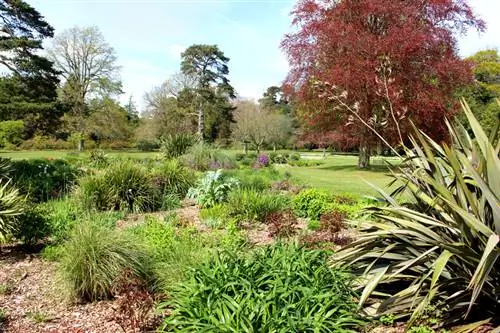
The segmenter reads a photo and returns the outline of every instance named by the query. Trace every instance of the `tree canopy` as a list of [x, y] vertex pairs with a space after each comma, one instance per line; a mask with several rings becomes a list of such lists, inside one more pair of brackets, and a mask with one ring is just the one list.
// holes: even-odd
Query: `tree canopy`
[[[382, 0], [346, 0], [333, 2], [324, 0], [300, 0], [292, 13], [296, 31], [285, 36], [281, 46], [287, 54], [291, 68], [285, 83], [286, 92], [293, 96], [298, 105], [301, 116], [311, 129], [328, 131], [345, 125], [351, 136], [357, 136], [360, 140], [360, 167], [368, 167], [371, 144], [375, 140], [366, 125], [372, 124], [385, 137], [395, 141], [404, 140], [410, 131], [409, 119], [436, 139], [443, 139], [444, 125], [443, 118], [452, 114], [455, 94], [458, 88], [471, 82], [471, 66], [457, 55], [456, 34], [461, 33], [472, 27], [482, 30], [485, 24], [475, 16], [465, 0], [388, 1]], [[322, 94], [315, 90], [313, 82], [319, 82]], [[311, 108], [311, 101], [320, 99], [316, 104], [317, 108]]]

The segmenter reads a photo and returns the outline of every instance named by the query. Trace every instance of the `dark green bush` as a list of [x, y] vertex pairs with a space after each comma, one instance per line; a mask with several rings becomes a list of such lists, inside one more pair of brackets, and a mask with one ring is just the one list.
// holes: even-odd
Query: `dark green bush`
[[51, 230], [49, 222], [45, 215], [45, 211], [39, 207], [32, 205], [34, 206], [27, 206], [23, 214], [19, 216], [18, 225], [16, 229], [12, 234], [15, 239], [20, 241], [25, 244], [29, 245], [33, 245], [47, 237], [51, 235]]
[[145, 152], [155, 151], [159, 149], [160, 147], [160, 143], [156, 142], [158, 141], [148, 140], [143, 139], [136, 142], [136, 148], [141, 151], [147, 151]]
[[157, 209], [161, 206], [162, 197], [159, 195], [158, 188], [153, 182], [151, 174], [146, 168], [131, 161], [124, 161], [124, 162], [112, 164], [107, 168], [92, 175], [80, 179], [77, 191], [77, 195], [83, 205], [87, 210], [106, 211], [125, 211], [142, 212], [153, 211]]
[[196, 138], [190, 134], [181, 133], [181, 134], [170, 135], [164, 138], [162, 142], [162, 149], [164, 153], [167, 158], [175, 158], [180, 156], [186, 153], [191, 146], [196, 142]]
[[225, 251], [213, 257], [209, 261], [192, 271], [190, 279], [178, 286], [170, 301], [162, 305], [174, 310], [166, 319], [161, 330], [181, 332], [356, 332], [362, 323], [356, 314], [355, 294], [352, 290], [353, 279], [343, 271], [329, 269], [327, 259], [329, 253], [321, 251], [311, 251], [291, 245], [278, 244], [258, 249], [246, 257], [231, 251]]
[[78, 221], [69, 238], [60, 249], [60, 259], [59, 272], [65, 287], [65, 290], [70, 298], [88, 301], [92, 301], [112, 297], [115, 283], [126, 273], [141, 279], [147, 279], [150, 272], [150, 262], [145, 251], [136, 238], [129, 234], [118, 231], [105, 226], [99, 219]]
[[59, 198], [70, 192], [77, 178], [79, 172], [74, 166], [63, 160], [33, 159], [31, 160], [18, 160], [12, 161], [12, 167], [9, 176], [12, 180], [13, 184], [24, 194], [28, 195], [30, 200], [34, 202], [43, 202], [55, 198]]

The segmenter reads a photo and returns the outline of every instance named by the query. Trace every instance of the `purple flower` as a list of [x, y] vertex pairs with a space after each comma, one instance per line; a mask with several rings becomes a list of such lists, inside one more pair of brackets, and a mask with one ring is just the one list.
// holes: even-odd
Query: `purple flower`
[[269, 156], [265, 154], [261, 154], [258, 158], [257, 163], [262, 166], [268, 166], [270, 161]]

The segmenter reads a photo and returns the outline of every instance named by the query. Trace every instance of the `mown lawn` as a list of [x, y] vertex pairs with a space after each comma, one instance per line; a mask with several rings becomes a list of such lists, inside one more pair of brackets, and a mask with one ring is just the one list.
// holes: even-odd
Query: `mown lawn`
[[398, 159], [390, 158], [372, 158], [372, 167], [368, 170], [361, 170], [357, 168], [357, 156], [345, 156], [335, 155], [318, 160], [323, 161], [323, 165], [312, 167], [296, 167], [286, 166], [281, 170], [289, 172], [294, 177], [300, 181], [313, 187], [322, 188], [329, 190], [336, 193], [348, 193], [358, 197], [362, 197], [367, 195], [372, 196], [377, 194], [376, 190], [371, 187], [367, 182], [372, 184], [385, 190], [391, 190], [386, 187], [390, 179], [386, 162], [387, 161], [393, 164], [398, 164]]

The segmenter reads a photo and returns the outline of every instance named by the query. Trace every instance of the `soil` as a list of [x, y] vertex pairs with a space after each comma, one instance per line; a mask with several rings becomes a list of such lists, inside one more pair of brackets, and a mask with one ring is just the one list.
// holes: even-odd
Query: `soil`
[[0, 332], [11, 333], [65, 332], [76, 332], [81, 333], [85, 332], [108, 333], [125, 331], [113, 320], [114, 310], [114, 301], [105, 301], [83, 304], [71, 304], [65, 301], [57, 284], [56, 268], [54, 263], [42, 260], [38, 254], [23, 253], [14, 247], [3, 247], [0, 253], [0, 309], [4, 314], [4, 319], [0, 321]]

